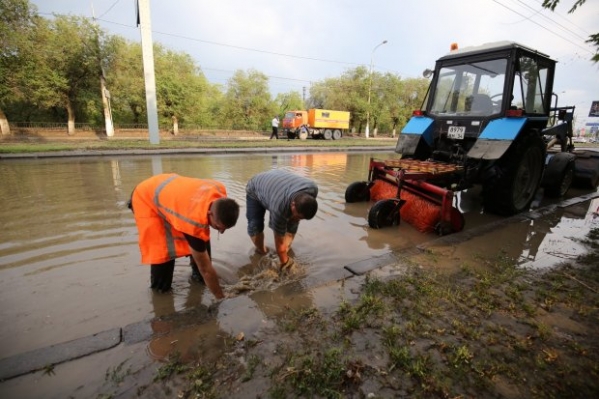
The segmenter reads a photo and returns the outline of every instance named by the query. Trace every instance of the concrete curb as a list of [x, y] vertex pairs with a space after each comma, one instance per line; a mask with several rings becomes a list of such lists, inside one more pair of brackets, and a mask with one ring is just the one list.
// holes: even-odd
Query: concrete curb
[[8, 154], [0, 154], [0, 160], [7, 159], [27, 159], [48, 158], [81, 157], [95, 156], [99, 157], [110, 156], [157, 155], [200, 154], [266, 154], [297, 153], [295, 152], [308, 153], [345, 152], [366, 152], [393, 151], [396, 146], [374, 146], [370, 147], [297, 147], [243, 148], [193, 148], [171, 149], [141, 150], [80, 150], [30, 153]]

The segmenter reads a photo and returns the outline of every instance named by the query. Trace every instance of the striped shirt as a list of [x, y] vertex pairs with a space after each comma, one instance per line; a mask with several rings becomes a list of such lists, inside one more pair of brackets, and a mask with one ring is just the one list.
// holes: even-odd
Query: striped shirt
[[263, 207], [270, 212], [269, 226], [277, 235], [283, 235], [287, 232], [296, 234], [299, 222], [290, 222], [291, 212], [291, 203], [295, 195], [300, 192], [304, 192], [309, 194], [316, 198], [319, 189], [313, 181], [304, 177], [282, 170], [271, 170], [269, 171], [260, 173], [252, 177], [249, 181], [246, 187], [246, 194], [261, 203]]

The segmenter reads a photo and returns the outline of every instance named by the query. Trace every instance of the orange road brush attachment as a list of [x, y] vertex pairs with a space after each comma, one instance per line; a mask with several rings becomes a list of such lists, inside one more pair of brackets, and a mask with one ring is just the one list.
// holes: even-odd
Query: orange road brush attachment
[[[463, 230], [464, 220], [463, 216], [453, 205], [453, 192], [429, 183], [424, 180], [434, 175], [439, 165], [424, 161], [414, 161], [411, 165], [409, 160], [403, 160], [399, 171], [394, 170], [388, 161], [381, 163], [374, 162], [371, 166], [371, 172], [370, 199], [378, 202], [369, 211], [369, 225], [374, 228], [384, 227], [391, 224], [399, 224], [399, 219], [402, 219], [423, 233], [437, 232], [438, 234], [443, 235]], [[410, 170], [406, 168], [413, 165], [418, 162], [418, 168], [427, 168], [424, 170]], [[400, 211], [391, 215], [383, 215], [384, 212], [396, 212]], [[441, 173], [447, 173], [455, 170], [447, 169]]]

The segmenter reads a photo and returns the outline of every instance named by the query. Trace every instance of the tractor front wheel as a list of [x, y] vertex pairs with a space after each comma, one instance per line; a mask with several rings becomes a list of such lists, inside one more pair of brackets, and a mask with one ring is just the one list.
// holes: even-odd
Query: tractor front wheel
[[369, 211], [368, 218], [368, 223], [371, 228], [376, 229], [398, 225], [400, 222], [399, 209], [401, 205], [397, 199], [383, 199], [375, 203]]
[[370, 190], [368, 182], [363, 181], [361, 182], [354, 182], [349, 185], [346, 190], [345, 195], [345, 199], [346, 203], [365, 202], [370, 200]]

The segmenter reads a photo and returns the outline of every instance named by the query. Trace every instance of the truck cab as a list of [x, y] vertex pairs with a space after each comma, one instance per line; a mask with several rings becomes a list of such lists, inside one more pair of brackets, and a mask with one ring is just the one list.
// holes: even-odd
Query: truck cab
[[294, 132], [298, 130], [302, 125], [306, 125], [308, 122], [308, 115], [307, 111], [287, 111], [284, 116], [283, 121], [283, 129], [287, 132]]

